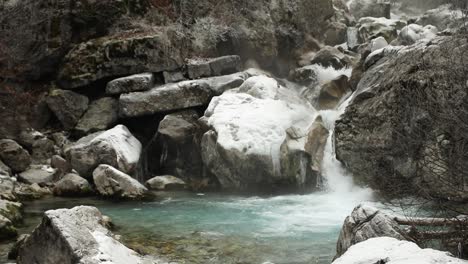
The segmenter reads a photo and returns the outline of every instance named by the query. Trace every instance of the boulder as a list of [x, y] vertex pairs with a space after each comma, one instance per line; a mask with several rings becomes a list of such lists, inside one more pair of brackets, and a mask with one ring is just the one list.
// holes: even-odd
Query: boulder
[[140, 73], [142, 74], [137, 74], [125, 77], [118, 78], [109, 82], [106, 87], [106, 93], [111, 95], [118, 94], [133, 92], [138, 91], [145, 91], [151, 89], [155, 83], [155, 79], [153, 73]]
[[124, 125], [118, 125], [111, 129], [103, 132], [97, 132], [85, 137], [70, 145], [65, 150], [65, 154], [73, 169], [77, 171], [79, 175], [88, 179], [91, 177], [92, 173], [97, 166], [101, 164], [107, 164], [113, 166], [126, 173], [130, 174], [134, 172], [139, 161], [142, 148], [142, 146], [138, 139], [136, 139]]
[[147, 155], [149, 169], [153, 173], [159, 173], [171, 175], [181, 178], [189, 182], [195, 178], [201, 178], [203, 170], [201, 155], [200, 142], [204, 131], [198, 121], [199, 116], [195, 111], [188, 110], [167, 115], [159, 124], [157, 133], [151, 142], [149, 148]]
[[163, 74], [164, 81], [166, 84], [169, 83], [173, 83], [182, 81], [186, 80], [186, 77], [185, 77], [183, 72], [179, 71], [164, 71]]
[[429, 41], [437, 36], [438, 29], [435, 27], [431, 25], [423, 26], [425, 27], [415, 24], [411, 24], [409, 25], [404, 27], [400, 32], [396, 41], [398, 45], [411, 45], [420, 40], [425, 40]]
[[107, 165], [100, 165], [93, 171], [93, 178], [96, 189], [101, 195], [111, 197], [129, 199], [140, 199], [144, 197], [148, 191], [146, 187], [141, 184], [135, 179], [128, 175], [118, 170], [111, 166]]
[[82, 196], [91, 194], [92, 190], [91, 186], [87, 180], [74, 173], [70, 173], [65, 175], [62, 179], [55, 183], [53, 190], [54, 195], [59, 196]]
[[109, 97], [105, 97], [92, 102], [91, 103], [88, 109], [81, 118], [75, 128], [76, 132], [82, 135], [86, 135], [92, 133], [108, 129], [117, 123], [118, 117], [118, 102], [116, 99]]
[[1, 175], [0, 176], [0, 199], [15, 200], [16, 198], [15, 192], [15, 188], [17, 183], [15, 178], [7, 176]]
[[350, 11], [357, 20], [363, 17], [374, 17], [378, 18], [381, 17], [386, 18], [390, 18], [391, 12], [391, 4], [389, 3], [378, 0], [351, 0], [349, 6]]
[[332, 67], [336, 69], [340, 69], [342, 68], [349, 67], [353, 64], [352, 63], [351, 59], [336, 48], [334, 47], [329, 46], [325, 46], [314, 56], [310, 62], [310, 64], [318, 64], [326, 68], [327, 67]]
[[[380, 52], [381, 56], [372, 59], [372, 53], [365, 62], [369, 67], [362, 77], [357, 87], [357, 91], [335, 128], [335, 142], [337, 158], [349, 169], [357, 183], [368, 185], [375, 189], [381, 190], [387, 195], [396, 195], [402, 192], [407, 192], [413, 195], [427, 195], [453, 200], [468, 199], [467, 193], [468, 187], [462, 179], [465, 163], [447, 153], [457, 153], [457, 145], [453, 141], [464, 128], [457, 119], [449, 118], [455, 114], [464, 117], [468, 111], [464, 100], [466, 93], [466, 82], [461, 61], [468, 59], [464, 49], [468, 48], [466, 39], [454, 37], [437, 37], [428, 42], [418, 42], [411, 46], [401, 47], [391, 52]], [[419, 61], [425, 61], [424, 67], [420, 68]], [[371, 59], [373, 63], [366, 62]]]
[[206, 168], [206, 172], [216, 177], [224, 189], [241, 190], [269, 191], [290, 188], [294, 190], [310, 187], [316, 179], [310, 167], [310, 157], [303, 149], [308, 127], [312, 124], [316, 114], [314, 109], [298, 95], [294, 89], [281, 86], [276, 80], [263, 76], [255, 76], [246, 80], [242, 86], [213, 98], [202, 120], [210, 130], [203, 135], [201, 146], [203, 162]]
[[361, 204], [354, 209], [350, 216], [348, 216], [345, 220], [340, 233], [337, 244], [337, 253], [336, 257], [339, 257], [345, 253], [351, 246], [371, 238], [380, 237], [391, 237], [402, 240], [406, 238], [400, 228], [399, 224], [389, 215], [376, 208], [366, 205]]
[[88, 107], [89, 100], [86, 96], [70, 91], [57, 89], [50, 92], [50, 93], [46, 100], [49, 107], [67, 131], [75, 127], [82, 115], [84, 114]]
[[36, 183], [40, 185], [47, 185], [45, 184], [51, 183], [57, 180], [60, 175], [59, 174], [58, 170], [51, 167], [47, 165], [32, 165], [26, 170], [18, 174], [18, 180], [25, 183], [30, 184]]
[[56, 146], [54, 141], [50, 139], [45, 137], [34, 142], [33, 146], [32, 147], [32, 155], [33, 163], [38, 164], [49, 163], [49, 161], [53, 155], [58, 154], [60, 151], [58, 147]]
[[69, 209], [50, 210], [45, 213], [41, 223], [26, 240], [20, 248], [17, 260], [19, 264], [36, 263], [57, 263], [70, 264], [74, 263], [83, 264], [120, 264], [133, 263], [137, 264], [154, 263], [146, 260], [135, 252], [129, 249], [113, 238], [112, 234], [105, 226], [105, 218], [96, 207], [80, 206]]
[[147, 181], [145, 184], [150, 190], [181, 190], [185, 189], [186, 185], [186, 183], [182, 180], [176, 177], [168, 175], [163, 175], [165, 176], [157, 176]]
[[52, 194], [50, 190], [47, 186], [42, 187], [40, 186], [36, 183], [31, 184], [27, 184], [20, 182], [18, 182], [15, 187], [15, 196], [20, 200], [32, 200], [39, 199]]
[[18, 223], [22, 221], [22, 211], [21, 213], [22, 207], [23, 207], [21, 203], [0, 199], [0, 215], [10, 220], [14, 224]]
[[203, 77], [207, 77], [223, 75], [239, 72], [241, 69], [241, 62], [240, 57], [236, 55], [226, 56], [212, 59], [204, 59], [190, 60], [187, 65], [188, 74], [190, 79], [197, 79]]
[[406, 22], [394, 19], [387, 19], [382, 17], [378, 18], [370, 17], [364, 17], [359, 19], [357, 27], [359, 31], [359, 38], [361, 43], [367, 42], [375, 38], [380, 37], [384, 37], [388, 44], [398, 37], [398, 31], [406, 26]]
[[119, 101], [119, 115], [124, 118], [134, 117], [177, 110], [205, 105], [209, 103], [213, 95], [213, 92], [210, 88], [208, 83], [197, 81], [185, 81], [173, 84], [168, 84], [154, 88], [145, 92], [136, 92], [128, 94], [121, 94]]
[[348, 76], [343, 75], [333, 80], [322, 85], [319, 95], [317, 99], [317, 103], [318, 109], [333, 109], [337, 107], [339, 103], [346, 94], [351, 92], [348, 81]]
[[14, 172], [20, 172], [26, 170], [31, 163], [31, 157], [29, 153], [24, 148], [14, 141], [9, 139], [2, 139], [0, 142], [0, 159]]
[[66, 55], [62, 65], [58, 76], [59, 82], [62, 87], [69, 89], [85, 86], [99, 80], [146, 72], [158, 72], [174, 70], [183, 65], [183, 60], [179, 50], [175, 49], [165, 49], [171, 43], [167, 43], [167, 37], [164, 33], [150, 32], [121, 32], [117, 34], [95, 39], [82, 43], [77, 46]]
[[67, 160], [62, 157], [58, 155], [54, 155], [51, 159], [51, 167], [57, 169], [60, 175], [63, 175], [72, 171], [71, 165]]
[[324, 153], [325, 147], [329, 136], [329, 132], [327, 128], [326, 128], [324, 124], [321, 116], [318, 116], [309, 131], [307, 139], [304, 148], [307, 153], [309, 153], [312, 158], [312, 162], [311, 166], [313, 171], [320, 173], [322, 172], [322, 164]]
[[407, 263], [415, 263], [434, 264], [443, 263], [464, 264], [468, 261], [454, 257], [449, 253], [428, 248], [422, 249], [416, 244], [412, 242], [403, 241], [390, 237], [380, 237], [378, 238], [373, 238], [357, 244], [353, 246], [341, 257], [332, 262], [332, 264], [351, 264], [374, 263], [384, 263], [388, 264]]
[[373, 52], [380, 49], [384, 48], [389, 45], [387, 41], [386, 41], [384, 37], [378, 37], [376, 38], [371, 40], [370, 45], [370, 51]]

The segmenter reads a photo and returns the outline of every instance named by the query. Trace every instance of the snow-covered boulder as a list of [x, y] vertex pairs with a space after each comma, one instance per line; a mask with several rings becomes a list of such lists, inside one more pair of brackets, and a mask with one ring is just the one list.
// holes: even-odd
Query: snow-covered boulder
[[33, 263], [44, 264], [48, 263], [79, 264], [127, 264], [132, 263], [136, 264], [153, 263], [151, 260], [145, 259], [113, 238], [112, 233], [105, 227], [106, 219], [96, 207], [82, 206], [69, 209], [64, 209], [52, 210], [45, 212], [42, 222], [26, 240], [20, 248], [17, 260], [19, 264], [28, 264]]
[[66, 158], [81, 177], [90, 178], [93, 171], [99, 164], [107, 164], [112, 166], [125, 173], [130, 174], [134, 172], [137, 166], [141, 154], [142, 146], [138, 139], [134, 137], [124, 125], [118, 125], [113, 128], [104, 132], [98, 132], [85, 137], [65, 149]]
[[375, 263], [398, 264], [437, 264], [441, 263], [462, 264], [467, 264], [468, 261], [456, 258], [451, 255], [447, 252], [438, 251], [433, 249], [421, 249], [419, 246], [412, 242], [404, 241], [389, 237], [379, 237], [370, 239], [352, 246], [344, 255], [334, 261], [332, 264], [366, 264]]
[[216, 176], [223, 188], [238, 190], [273, 190], [281, 184], [281, 188], [301, 188], [314, 183], [315, 175], [311, 172], [310, 155], [304, 151], [304, 147], [309, 127], [315, 119], [316, 111], [312, 106], [301, 98], [296, 90], [282, 86], [274, 79], [264, 76], [255, 76], [246, 80], [242, 86], [237, 89], [226, 92], [220, 96], [213, 98], [202, 120], [211, 129], [202, 136], [202, 158], [207, 170], [211, 174]]
[[128, 175], [118, 170], [111, 166], [107, 165], [100, 165], [94, 170], [93, 175], [93, 179], [97, 190], [100, 194], [104, 196], [120, 198], [129, 199], [138, 199], [143, 198], [146, 194], [147, 188], [141, 184], [135, 179]]
[[340, 233], [337, 244], [337, 257], [341, 256], [344, 253], [353, 245], [371, 238], [385, 236], [400, 239], [405, 239], [397, 222], [394, 220], [387, 214], [376, 208], [366, 205], [358, 205], [353, 211], [345, 220]]
[[430, 25], [424, 26], [425, 27], [415, 24], [411, 24], [409, 25], [404, 27], [400, 32], [397, 39], [397, 44], [404, 45], [410, 45], [420, 40], [430, 40], [436, 37], [437, 35], [438, 29], [434, 26]]

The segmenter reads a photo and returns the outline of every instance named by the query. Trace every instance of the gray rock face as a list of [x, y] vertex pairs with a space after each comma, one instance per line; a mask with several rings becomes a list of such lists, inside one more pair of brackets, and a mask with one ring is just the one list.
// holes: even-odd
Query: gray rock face
[[197, 79], [202, 77], [206, 77], [224, 75], [233, 73], [241, 71], [241, 61], [239, 56], [233, 55], [235, 56], [225, 56], [217, 58], [212, 59], [200, 60], [194, 60], [190, 61], [187, 65], [188, 73], [190, 79]]
[[351, 14], [353, 14], [356, 19], [359, 19], [363, 17], [379, 17], [390, 18], [391, 7], [391, 3], [385, 3], [381, 1], [377, 0], [353, 0], [349, 6]]
[[153, 262], [147, 262], [135, 252], [127, 248], [112, 237], [112, 233], [104, 226], [106, 221], [104, 217], [96, 207], [81, 206], [70, 209], [64, 209], [52, 210], [45, 212], [42, 222], [27, 239], [19, 250], [18, 263], [21, 264], [38, 263], [43, 264], [47, 263], [80, 264], [119, 264], [132, 263], [141, 264]]
[[[464, 118], [466, 112], [466, 85], [461, 64], [455, 62], [468, 59], [467, 54], [461, 51], [468, 47], [466, 40], [453, 37], [437, 37], [430, 42], [405, 47], [396, 52], [387, 52], [365, 72], [357, 88], [357, 92], [341, 119], [336, 123], [335, 136], [337, 158], [353, 173], [355, 180], [390, 194], [394, 194], [402, 191], [416, 194], [423, 188], [425, 193], [435, 196], [458, 200], [467, 198], [466, 179], [463, 183], [465, 163], [452, 158], [446, 153], [456, 153], [456, 145], [448, 138], [456, 138], [463, 126], [453, 118], [453, 111]], [[419, 59], [427, 62], [423, 68], [415, 72]]]
[[105, 196], [128, 199], [140, 199], [144, 197], [148, 191], [146, 187], [141, 184], [135, 179], [128, 175], [108, 165], [100, 165], [93, 171], [93, 177], [95, 185], [97, 190], [101, 195]]
[[186, 183], [182, 180], [176, 177], [168, 175], [163, 175], [165, 176], [157, 176], [147, 181], [145, 184], [150, 190], [181, 190], [185, 189], [186, 185]]
[[205, 105], [207, 105], [214, 94], [206, 82], [190, 81], [186, 81], [175, 84], [167, 84], [163, 86], [157, 87], [145, 92], [138, 92], [120, 95], [119, 106], [119, 115], [124, 118], [140, 116], [154, 114], [159, 112], [163, 112], [176, 110]]
[[5, 164], [14, 172], [20, 172], [25, 170], [31, 163], [31, 157], [27, 151], [24, 148], [14, 141], [9, 139], [0, 140], [0, 157]]
[[101, 164], [107, 164], [113, 166], [126, 173], [130, 174], [134, 172], [139, 161], [142, 147], [140, 142], [135, 138], [125, 126], [121, 125], [117, 126], [104, 132], [98, 132], [85, 137], [76, 142], [65, 149], [66, 156], [71, 165], [81, 176], [89, 179], [97, 166]]
[[25, 171], [19, 174], [18, 177], [19, 181], [29, 184], [37, 183], [37, 184], [41, 185], [45, 185], [49, 183], [51, 183], [57, 180], [59, 175], [58, 170], [46, 165], [33, 165]]
[[394, 221], [391, 217], [377, 209], [366, 205], [358, 205], [353, 211], [350, 216], [346, 218], [342, 228], [340, 234], [337, 244], [337, 253], [336, 258], [342, 255], [353, 245], [371, 238], [380, 237], [392, 237], [401, 240], [405, 240], [405, 238], [400, 230], [398, 223]]
[[53, 190], [54, 195], [59, 196], [82, 196], [91, 194], [92, 190], [91, 186], [87, 180], [74, 173], [70, 173], [65, 175], [62, 179], [55, 183]]
[[109, 97], [105, 97], [94, 101], [90, 104], [88, 109], [81, 118], [75, 128], [75, 131], [83, 135], [85, 135], [99, 131], [108, 129], [117, 123], [118, 117], [118, 102], [116, 99]]
[[119, 78], [109, 82], [106, 87], [106, 94], [119, 94], [132, 92], [139, 91], [144, 91], [148, 90], [154, 86], [154, 75], [151, 73], [140, 73], [142, 74], [137, 74], [125, 77]]
[[66, 57], [59, 73], [60, 84], [65, 88], [71, 89], [84, 86], [101, 79], [146, 72], [158, 72], [174, 70], [179, 68], [184, 64], [180, 52], [176, 49], [164, 49], [167, 45], [167, 38], [161, 34], [152, 32], [148, 33], [140, 33], [128, 32], [125, 34], [119, 34], [91, 40], [85, 43], [82, 43], [68, 53]]
[[49, 107], [62, 124], [65, 129], [69, 130], [75, 127], [81, 117], [88, 108], [89, 99], [87, 97], [71, 91], [57, 89], [50, 93], [46, 100]]

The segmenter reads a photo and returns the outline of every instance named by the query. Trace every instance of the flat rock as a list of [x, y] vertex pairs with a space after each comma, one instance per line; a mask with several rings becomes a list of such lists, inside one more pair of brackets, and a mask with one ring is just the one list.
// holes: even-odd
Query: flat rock
[[422, 250], [419, 246], [412, 242], [399, 240], [391, 237], [380, 237], [370, 239], [352, 246], [343, 256], [335, 260], [332, 264], [352, 264], [375, 263], [397, 264], [406, 263], [413, 263], [436, 264], [443, 263], [464, 264], [468, 263], [468, 261], [453, 257], [450, 253], [427, 248]]
[[241, 62], [240, 57], [236, 55], [226, 56], [210, 59], [204, 59], [190, 60], [187, 66], [188, 74], [190, 79], [197, 79], [203, 77], [207, 77], [223, 75], [239, 72], [241, 69]]
[[108, 129], [117, 123], [118, 117], [118, 100], [110, 97], [105, 97], [92, 102], [91, 103], [88, 109], [81, 118], [75, 128], [75, 131], [80, 134], [85, 135], [99, 131]]
[[0, 140], [0, 157], [3, 162], [14, 172], [20, 172], [25, 170], [31, 163], [31, 157], [27, 150], [14, 141], [9, 139]]
[[140, 199], [144, 197], [148, 191], [146, 187], [141, 184], [135, 179], [128, 175], [118, 170], [111, 166], [107, 165], [100, 165], [93, 171], [93, 177], [94, 183], [98, 192], [102, 195], [111, 197], [129, 199]]
[[147, 181], [145, 184], [149, 189], [154, 190], [181, 190], [185, 189], [186, 185], [186, 183], [182, 180], [174, 176], [169, 175], [165, 175], [163, 176], [157, 176]]
[[111, 129], [103, 132], [97, 132], [87, 136], [72, 144], [65, 149], [65, 154], [73, 169], [77, 171], [79, 175], [88, 179], [91, 177], [92, 173], [97, 166], [101, 164], [107, 164], [117, 168], [121, 171], [130, 174], [134, 172], [138, 163], [142, 149], [141, 143], [131, 133], [124, 125], [118, 125]]
[[59, 196], [82, 196], [91, 194], [92, 190], [91, 186], [87, 180], [74, 173], [70, 173], [65, 175], [62, 179], [55, 183], [53, 190], [54, 195]]
[[137, 264], [156, 263], [152, 261], [146, 260], [135, 252], [129, 249], [113, 238], [112, 234], [105, 226], [106, 220], [96, 207], [80, 206], [69, 209], [64, 209], [52, 210], [45, 212], [42, 222], [26, 240], [20, 248], [17, 260], [19, 264], [24, 264], [37, 263], [44, 264], [48, 263], [79, 264], [126, 264], [133, 263]]
[[85, 96], [71, 91], [56, 89], [51, 92], [47, 98], [46, 101], [49, 107], [62, 124], [65, 129], [69, 130], [75, 127], [82, 115], [84, 114], [88, 107], [89, 99]]
[[51, 167], [47, 165], [33, 165], [25, 171], [19, 174], [18, 175], [18, 180], [25, 183], [30, 184], [36, 183], [40, 185], [44, 185], [50, 183], [51, 183], [57, 180], [59, 175], [58, 170]]
[[142, 74], [137, 74], [129, 76], [116, 79], [109, 82], [106, 87], [106, 93], [112, 95], [132, 92], [139, 91], [144, 91], [148, 90], [154, 86], [155, 79], [153, 73], [140, 73]]

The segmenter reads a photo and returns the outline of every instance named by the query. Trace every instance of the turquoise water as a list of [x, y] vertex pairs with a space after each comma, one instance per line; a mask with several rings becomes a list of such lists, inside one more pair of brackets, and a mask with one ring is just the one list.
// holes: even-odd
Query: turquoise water
[[343, 220], [358, 202], [353, 199], [328, 193], [318, 193], [306, 195], [291, 195], [271, 197], [249, 197], [214, 194], [183, 193], [162, 193], [155, 201], [137, 202], [117, 202], [95, 199], [68, 199], [52, 198], [30, 202], [26, 204], [27, 221], [22, 231], [28, 232], [40, 221], [40, 217], [45, 210], [59, 208], [67, 208], [82, 204], [96, 206], [105, 214], [111, 217], [116, 227], [115, 233], [121, 236], [122, 242], [141, 253], [158, 255], [170, 261], [181, 263], [261, 263], [270, 262], [278, 264], [283, 263], [330, 263], [335, 253], [335, 246]]

